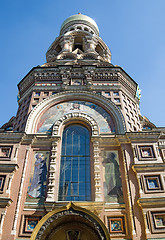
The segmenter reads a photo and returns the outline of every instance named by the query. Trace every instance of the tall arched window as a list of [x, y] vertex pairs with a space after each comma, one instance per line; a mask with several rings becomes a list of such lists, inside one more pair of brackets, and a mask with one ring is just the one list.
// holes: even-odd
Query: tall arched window
[[65, 128], [63, 134], [62, 142], [61, 159], [60, 175], [59, 192], [59, 201], [91, 201], [91, 187], [90, 168], [91, 170], [90, 163], [90, 135], [89, 130], [85, 127], [81, 125], [72, 125]]

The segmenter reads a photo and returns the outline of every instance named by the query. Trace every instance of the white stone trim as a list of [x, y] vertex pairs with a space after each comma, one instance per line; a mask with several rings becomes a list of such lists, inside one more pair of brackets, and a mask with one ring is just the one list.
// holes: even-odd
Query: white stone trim
[[55, 201], [54, 197], [55, 193], [55, 185], [57, 182], [56, 177], [55, 179], [56, 173], [56, 165], [57, 151], [58, 139], [56, 139], [56, 140], [52, 142], [52, 146], [50, 162], [49, 174], [48, 181], [48, 185], [46, 202], [51, 202]]
[[64, 123], [73, 119], [83, 120], [84, 121], [88, 123], [89, 123], [90, 126], [92, 131], [92, 136], [97, 136], [99, 135], [99, 131], [98, 126], [95, 120], [90, 116], [84, 113], [75, 112], [73, 113], [69, 113], [65, 115], [56, 121], [54, 125], [53, 126], [52, 136], [60, 136], [60, 130], [61, 128]]
[[4, 212], [3, 210], [1, 214], [0, 225], [0, 236], [1, 234], [0, 239], [2, 239], [2, 234], [4, 221], [7, 210], [7, 208]]
[[29, 152], [29, 147], [27, 147], [26, 152], [24, 163], [22, 176], [21, 178], [21, 182], [18, 195], [16, 207], [14, 218], [13, 226], [12, 228], [11, 235], [16, 235], [16, 231], [18, 218], [20, 209], [22, 195], [24, 183], [25, 179], [26, 171], [27, 164]]
[[6, 192], [7, 193], [9, 194], [10, 192], [12, 180], [14, 176], [14, 174], [10, 175], [9, 176], [8, 184]]
[[94, 179], [95, 185], [94, 183], [95, 187], [95, 201], [98, 202], [103, 201], [103, 195], [101, 189], [101, 176], [99, 156], [100, 151], [99, 150], [99, 142], [100, 141], [96, 140], [94, 141], [93, 142], [93, 152], [94, 168]]

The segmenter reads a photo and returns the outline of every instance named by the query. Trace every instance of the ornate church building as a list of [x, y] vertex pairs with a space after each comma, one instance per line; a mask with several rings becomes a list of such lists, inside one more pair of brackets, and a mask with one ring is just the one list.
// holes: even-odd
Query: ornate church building
[[61, 27], [59, 35], [49, 48], [46, 54], [46, 63], [41, 66], [34, 67], [18, 84], [19, 91], [17, 115], [1, 127], [0, 132], [0, 239], [5, 240], [93, 240], [108, 240], [113, 239], [140, 240], [165, 239], [165, 128], [158, 128], [145, 117], [141, 117], [139, 107], [140, 93], [137, 83], [120, 67], [111, 64], [111, 52], [99, 35], [99, 29], [94, 20], [87, 16], [80, 14], [72, 16], [65, 20]]

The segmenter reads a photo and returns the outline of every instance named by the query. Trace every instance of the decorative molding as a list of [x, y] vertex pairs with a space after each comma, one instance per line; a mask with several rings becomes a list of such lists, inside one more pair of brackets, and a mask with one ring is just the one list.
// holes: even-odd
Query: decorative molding
[[21, 145], [15, 145], [14, 154], [13, 159], [16, 163], [17, 162], [18, 150], [20, 146]]
[[54, 123], [53, 127], [52, 136], [60, 136], [60, 129], [62, 125], [66, 122], [71, 120], [74, 119], [82, 120], [90, 124], [92, 131], [92, 137], [95, 136], [99, 136], [99, 131], [98, 126], [95, 120], [90, 116], [86, 114], [77, 112], [73, 112], [75, 113], [69, 113], [60, 118]]
[[0, 167], [0, 172], [7, 173], [5, 172], [10, 173], [14, 172], [19, 168], [17, 164], [13, 164], [7, 163], [9, 164], [2, 164], [1, 162]]
[[0, 208], [4, 208], [10, 206], [11, 203], [13, 202], [10, 198], [0, 197]]
[[25, 178], [27, 164], [29, 152], [29, 147], [27, 147], [25, 156], [24, 163], [23, 167], [21, 180], [20, 184], [20, 188], [19, 189], [17, 201], [14, 217], [13, 227], [12, 228], [11, 235], [16, 235], [16, 231], [18, 218], [20, 209], [22, 195], [23, 189]]
[[164, 171], [165, 169], [165, 163], [148, 163], [148, 162], [144, 164], [133, 164], [132, 167], [133, 171], [136, 172], [155, 172]]
[[93, 143], [93, 152], [94, 168], [94, 174], [95, 190], [95, 200], [96, 202], [101, 201], [103, 201], [103, 194], [101, 190], [101, 176], [99, 156], [100, 151], [99, 148], [99, 142], [98, 140], [94, 140]]
[[47, 108], [58, 103], [62, 101], [69, 101], [73, 99], [76, 100], [81, 100], [90, 101], [101, 106], [112, 116], [115, 123], [116, 131], [116, 133], [120, 134], [124, 134], [126, 131], [126, 127], [124, 118], [122, 113], [120, 109], [110, 100], [103, 96], [98, 95], [92, 92], [86, 91], [75, 91], [77, 90], [73, 91], [61, 92], [50, 96], [39, 103], [36, 106], [31, 112], [27, 120], [26, 129], [25, 127], [25, 132], [29, 134], [35, 133], [35, 130], [38, 119], [42, 112], [46, 111]]
[[10, 174], [9, 176], [7, 188], [6, 193], [9, 194], [10, 194], [10, 192], [12, 180], [14, 176], [14, 174]]
[[0, 133], [0, 142], [3, 143], [9, 143], [13, 144], [15, 143], [19, 143], [24, 135], [24, 133], [7, 132], [2, 132], [4, 133]]
[[[2, 211], [0, 219], [0, 236], [2, 234], [4, 221], [6, 215], [7, 209], [4, 211]], [[1, 236], [0, 239], [2, 239]]]
[[148, 198], [144, 197], [146, 198], [139, 198], [137, 202], [138, 202], [138, 205], [144, 208], [155, 208], [160, 207], [158, 208], [163, 207], [165, 206], [165, 197], [158, 197]]
[[90, 211], [83, 208], [76, 206], [71, 202], [67, 204], [67, 206], [57, 209], [56, 209], [51, 212], [50, 212], [43, 218], [41, 220], [36, 227], [31, 236], [31, 240], [38, 240], [42, 239], [43, 236], [47, 230], [47, 229], [51, 229], [52, 224], [54, 229], [59, 226], [58, 225], [59, 221], [61, 225], [64, 220], [65, 222], [65, 217], [73, 216], [78, 222], [83, 224], [85, 223], [87, 227], [90, 226], [92, 231], [94, 230], [100, 240], [110, 240], [110, 237], [108, 231], [102, 221], [94, 214]]
[[165, 140], [163, 139], [164, 140], [159, 139], [158, 143], [160, 148], [165, 148]]
[[57, 182], [55, 178], [56, 174], [56, 163], [57, 153], [57, 149], [58, 141], [60, 138], [59, 139], [55, 139], [52, 143], [52, 147], [50, 160], [49, 171], [48, 182], [47, 195], [46, 202], [50, 202], [55, 201], [54, 197], [55, 193], [55, 189], [56, 183], [54, 182]]

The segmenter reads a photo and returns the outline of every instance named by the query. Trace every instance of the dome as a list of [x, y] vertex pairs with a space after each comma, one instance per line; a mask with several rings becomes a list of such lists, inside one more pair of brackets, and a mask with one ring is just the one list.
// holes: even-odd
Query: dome
[[61, 34], [63, 34], [66, 29], [74, 24], [78, 23], [83, 24], [89, 26], [93, 30], [95, 34], [99, 35], [99, 30], [97, 25], [95, 21], [91, 18], [85, 15], [78, 13], [80, 14], [73, 15], [66, 19], [61, 26], [60, 33]]

